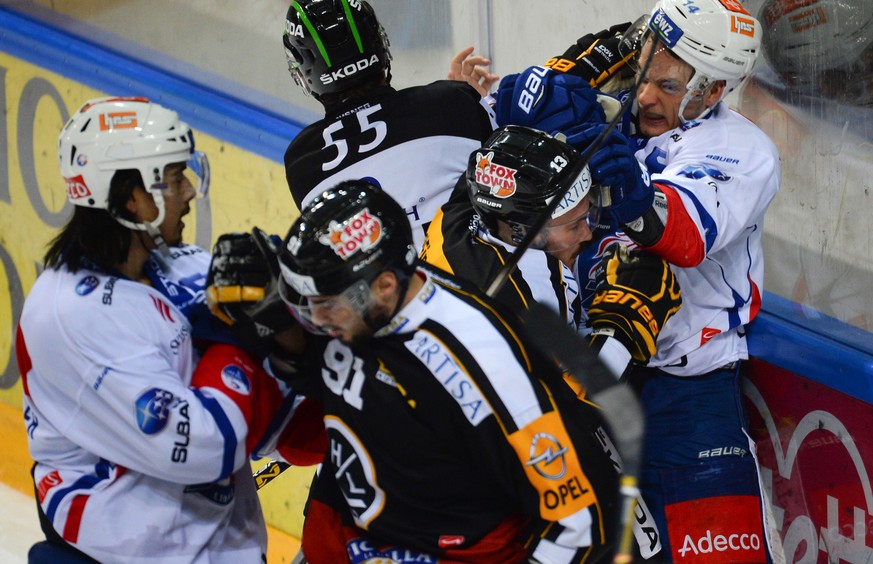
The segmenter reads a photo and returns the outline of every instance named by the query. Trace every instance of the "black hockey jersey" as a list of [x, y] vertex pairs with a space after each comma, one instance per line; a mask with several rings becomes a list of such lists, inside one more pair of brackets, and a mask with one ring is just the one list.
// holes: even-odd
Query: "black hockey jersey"
[[[450, 201], [443, 205], [430, 224], [421, 253], [423, 260], [445, 271], [468, 280], [483, 291], [487, 289], [510, 258], [515, 248], [494, 236], [480, 223], [479, 218], [469, 201], [462, 180], [455, 189]], [[583, 316], [579, 302], [578, 285], [572, 270], [547, 253], [540, 251], [532, 251], [524, 254], [496, 297], [502, 303], [517, 313], [529, 308], [530, 302], [535, 301], [547, 306], [561, 316], [575, 332], [583, 324]]]
[[[372, 558], [389, 556], [400, 562], [429, 562], [425, 555], [457, 561], [507, 562], [501, 541], [484, 547], [480, 541], [509, 522], [522, 522], [513, 539], [500, 539], [521, 548], [517, 562], [529, 555], [551, 562], [578, 562], [604, 555], [617, 523], [617, 478], [597, 407], [574, 396], [554, 362], [528, 346], [519, 321], [497, 304], [442, 273], [419, 269], [418, 274], [428, 278], [420, 292], [369, 343], [351, 348], [334, 339], [320, 346], [319, 377], [310, 377], [308, 394], [318, 393], [324, 405], [329, 451], [314, 483], [302, 546], [310, 562], [329, 561], [330, 542], [340, 546], [334, 556], [358, 551]], [[345, 517], [345, 525], [359, 531], [361, 539], [342, 537], [332, 527], [310, 528], [314, 503], [328, 504]], [[410, 560], [399, 559], [401, 546]]]
[[287, 148], [284, 159], [289, 188], [299, 210], [320, 193], [344, 180], [367, 178], [373, 179], [407, 211], [413, 230], [414, 244], [420, 249], [427, 226], [439, 208], [447, 199], [458, 178], [465, 170], [470, 153], [481, 146], [496, 127], [494, 112], [485, 100], [467, 83], [447, 80], [399, 90], [386, 86], [375, 89], [365, 101], [357, 100], [333, 110], [323, 119], [308, 126], [299, 133]]

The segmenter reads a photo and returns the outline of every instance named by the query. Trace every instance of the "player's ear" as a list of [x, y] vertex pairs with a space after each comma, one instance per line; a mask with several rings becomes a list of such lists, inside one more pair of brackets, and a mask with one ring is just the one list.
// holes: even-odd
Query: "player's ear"
[[141, 221], [144, 219], [151, 219], [144, 216], [155, 210], [154, 198], [144, 189], [137, 185], [131, 192], [130, 196], [125, 204], [125, 208], [129, 213], [131, 218], [133, 218], [137, 221]]
[[715, 82], [715, 83], [706, 96], [704, 102], [706, 107], [708, 108], [714, 105], [721, 99], [724, 89], [726, 85], [725, 81], [720, 80]]
[[384, 303], [395, 294], [399, 287], [398, 281], [394, 271], [386, 270], [378, 275], [371, 285], [371, 289], [376, 299], [379, 303]]

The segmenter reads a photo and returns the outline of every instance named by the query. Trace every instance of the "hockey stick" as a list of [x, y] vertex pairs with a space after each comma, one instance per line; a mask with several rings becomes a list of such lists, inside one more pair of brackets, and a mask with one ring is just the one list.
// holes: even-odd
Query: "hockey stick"
[[[635, 393], [627, 386], [619, 383], [579, 337], [567, 330], [566, 324], [552, 311], [533, 301], [530, 308], [522, 314], [526, 322], [538, 330], [528, 332], [534, 345], [544, 353], [552, 355], [589, 394], [593, 402], [600, 406], [622, 460], [620, 483], [622, 506], [619, 521], [621, 532], [613, 562], [617, 564], [631, 563], [633, 559], [633, 528], [635, 520], [636, 499], [640, 494], [637, 484], [642, 461], [642, 444], [644, 429], [643, 412]], [[486, 294], [493, 297], [499, 292], [517, 266], [522, 256], [528, 249], [572, 186], [568, 185], [553, 197], [547, 207], [528, 230], [521, 242], [489, 285]], [[619, 112], [581, 155], [579, 162], [567, 177], [576, 179], [625, 113], [630, 109], [655, 52], [652, 48], [635, 82]], [[609, 203], [608, 187], [602, 187], [604, 203]]]
[[264, 486], [269, 483], [292, 465], [275, 459], [270, 459], [267, 463], [255, 472], [252, 474], [256, 484], [256, 489], [259, 490]]

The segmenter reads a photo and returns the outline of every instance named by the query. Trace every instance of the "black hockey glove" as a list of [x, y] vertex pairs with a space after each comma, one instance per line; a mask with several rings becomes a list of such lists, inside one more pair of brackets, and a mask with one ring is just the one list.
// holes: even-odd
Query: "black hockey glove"
[[625, 247], [615, 244], [606, 251], [596, 274], [597, 289], [592, 304], [588, 312], [588, 325], [593, 328], [592, 336], [613, 336], [627, 349], [636, 361], [646, 363], [656, 351], [655, 342], [664, 325], [681, 307], [681, 292], [673, 272], [668, 263], [655, 255], [639, 250], [629, 250]]
[[631, 22], [625, 22], [600, 31], [594, 34], [587, 34], [581, 37], [561, 55], [548, 60], [544, 66], [551, 68], [557, 71], [577, 75], [587, 80], [592, 87], [597, 88], [601, 86], [615, 74], [620, 72], [627, 72], [627, 76], [633, 76], [633, 70], [624, 67], [636, 54], [636, 49], [630, 50], [622, 47], [622, 34], [631, 26]]
[[279, 296], [277, 280], [279, 273], [277, 249], [278, 239], [269, 236], [256, 226], [251, 233], [231, 233], [220, 236], [213, 249], [213, 254], [207, 281], [207, 302], [211, 312], [233, 328], [234, 333], [247, 344], [267, 339], [292, 327], [296, 322]]

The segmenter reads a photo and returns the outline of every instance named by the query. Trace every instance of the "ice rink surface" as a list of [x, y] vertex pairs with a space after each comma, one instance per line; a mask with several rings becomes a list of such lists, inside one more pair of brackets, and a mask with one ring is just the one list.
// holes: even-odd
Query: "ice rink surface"
[[31, 545], [44, 538], [39, 526], [35, 503], [32, 497], [24, 494], [0, 482], [0, 564], [23, 564], [27, 562], [27, 552]]

